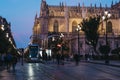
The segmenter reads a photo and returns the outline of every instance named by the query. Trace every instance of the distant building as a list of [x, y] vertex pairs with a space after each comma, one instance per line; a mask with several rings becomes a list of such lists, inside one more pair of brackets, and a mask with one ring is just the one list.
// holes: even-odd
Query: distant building
[[[99, 7], [96, 6], [96, 3], [93, 7], [92, 4], [88, 7], [84, 6], [84, 2], [81, 6], [79, 2], [78, 5], [79, 6], [67, 6], [66, 4], [62, 3], [59, 4], [61, 5], [48, 5], [45, 0], [42, 0], [40, 8], [40, 13], [38, 16], [36, 13], [33, 29], [33, 34], [31, 38], [32, 43], [36, 43], [40, 45], [40, 47], [45, 48], [50, 48], [54, 47], [50, 45], [52, 45], [52, 43], [49, 39], [56, 37], [51, 35], [58, 35], [62, 33], [64, 36], [63, 40], [65, 41], [67, 46], [69, 46], [70, 49], [69, 54], [72, 54], [77, 53], [78, 48], [77, 35], [76, 31], [75, 31], [78, 24], [80, 24], [84, 18], [86, 18], [92, 16], [100, 15], [102, 18], [102, 16], [106, 10], [110, 12], [112, 15], [110, 19], [109, 19], [107, 24], [108, 24], [107, 28], [108, 32], [108, 38], [109, 46], [110, 44], [112, 49], [113, 49], [120, 46], [120, 40], [118, 40], [120, 36], [120, 2], [113, 4], [113, 2], [111, 2], [111, 7], [107, 7], [107, 5], [104, 7], [103, 8], [101, 2]], [[81, 30], [80, 33], [80, 54], [84, 55], [85, 53], [94, 54], [94, 53], [91, 46], [87, 45], [86, 42], [84, 33]], [[106, 25], [104, 21], [103, 24], [102, 22], [99, 29], [100, 37], [97, 48], [98, 46], [99, 48], [100, 44], [105, 44], [105, 35]]]

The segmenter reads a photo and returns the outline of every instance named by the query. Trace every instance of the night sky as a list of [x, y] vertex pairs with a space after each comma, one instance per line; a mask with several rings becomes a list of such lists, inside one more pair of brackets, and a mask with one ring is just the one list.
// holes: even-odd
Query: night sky
[[[8, 22], [11, 22], [11, 27], [12, 33], [14, 37], [17, 47], [18, 48], [22, 48], [23, 46], [23, 48], [27, 47], [27, 46], [30, 41], [30, 37], [32, 34], [32, 30], [34, 22], [34, 18], [37, 12], [38, 16], [40, 12], [40, 8], [41, 0], [0, 0], [0, 16], [1, 16], [7, 19]], [[120, 1], [118, 0], [46, 0], [46, 2], [50, 5], [59, 5], [60, 2], [63, 2], [67, 4], [68, 5], [74, 5], [74, 6], [78, 5], [78, 1], [82, 7], [83, 2], [85, 6], [90, 6], [91, 2], [94, 7], [95, 3], [97, 4], [95, 5], [99, 6], [101, 2], [102, 6], [106, 6], [104, 5], [107, 4], [109, 8], [112, 2], [112, 1], [115, 3]]]

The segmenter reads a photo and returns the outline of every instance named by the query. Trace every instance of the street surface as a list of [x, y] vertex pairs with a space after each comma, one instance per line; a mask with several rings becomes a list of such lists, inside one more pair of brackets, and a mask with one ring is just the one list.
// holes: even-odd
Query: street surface
[[73, 63], [75, 62], [66, 62], [65, 65], [57, 65], [56, 63], [50, 62], [48, 62], [44, 64], [40, 63], [24, 63], [23, 67], [21, 64], [22, 63], [18, 63], [16, 67], [16, 71], [14, 73], [12, 70], [10, 71], [5, 70], [7, 69], [0, 71], [0, 80], [120, 80], [120, 67], [115, 67], [103, 65], [97, 64], [88, 63], [80, 62], [81, 63], [77, 66]]

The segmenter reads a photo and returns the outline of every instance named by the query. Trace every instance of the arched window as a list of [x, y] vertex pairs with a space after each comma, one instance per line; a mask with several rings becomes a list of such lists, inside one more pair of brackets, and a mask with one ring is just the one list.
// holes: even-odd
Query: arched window
[[54, 12], [52, 10], [50, 13], [50, 16], [54, 16]]
[[110, 20], [107, 24], [107, 31], [108, 33], [112, 33], [112, 22]]
[[58, 21], [56, 20], [55, 19], [53, 28], [54, 32], [58, 32], [59, 26], [58, 25]]
[[77, 27], [77, 23], [78, 22], [74, 21], [72, 23], [72, 32], [75, 32]]

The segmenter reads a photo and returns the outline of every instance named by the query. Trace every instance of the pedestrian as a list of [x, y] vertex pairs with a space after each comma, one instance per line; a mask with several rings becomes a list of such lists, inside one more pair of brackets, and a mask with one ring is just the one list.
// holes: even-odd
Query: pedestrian
[[47, 61], [47, 54], [45, 50], [44, 49], [42, 53], [43, 57], [43, 60], [46, 61]]
[[53, 54], [52, 57], [53, 63], [55, 60], [55, 54]]
[[78, 54], [74, 54], [74, 58], [76, 66], [77, 65], [79, 65], [79, 55]]
[[7, 65], [7, 70], [10, 70], [11, 66], [12, 58], [12, 54], [11, 53], [7, 53], [5, 57], [6, 67]]
[[15, 69], [18, 59], [17, 61], [17, 56], [15, 55], [13, 55], [12, 60], [12, 68], [14, 72], [15, 70]]
[[89, 54], [85, 54], [85, 60], [88, 61], [89, 61]]
[[0, 66], [2, 66], [2, 55], [0, 53]]
[[64, 54], [61, 54], [61, 64], [64, 65]]
[[61, 55], [62, 54], [58, 53], [56, 55], [56, 59], [58, 66], [60, 63], [60, 59]]
[[5, 66], [5, 54], [3, 54], [2, 53], [1, 58], [2, 67]]

